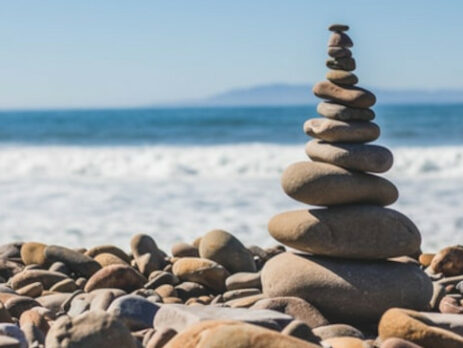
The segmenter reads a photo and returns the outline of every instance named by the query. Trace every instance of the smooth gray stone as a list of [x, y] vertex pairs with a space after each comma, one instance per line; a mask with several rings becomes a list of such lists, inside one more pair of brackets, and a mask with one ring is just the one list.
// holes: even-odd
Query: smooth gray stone
[[114, 315], [131, 329], [131, 331], [144, 329], [152, 327], [154, 318], [159, 309], [159, 306], [140, 296], [134, 295], [126, 295], [118, 298], [112, 302], [107, 311], [109, 313]]
[[154, 326], [156, 330], [161, 329], [171, 328], [179, 332], [192, 325], [199, 322], [209, 320], [234, 320], [246, 322], [252, 324], [269, 328], [281, 329], [294, 319], [291, 316], [274, 311], [268, 310], [255, 310], [251, 311], [243, 308], [233, 308], [209, 306], [190, 306], [179, 304], [167, 304], [161, 306], [155, 317]]

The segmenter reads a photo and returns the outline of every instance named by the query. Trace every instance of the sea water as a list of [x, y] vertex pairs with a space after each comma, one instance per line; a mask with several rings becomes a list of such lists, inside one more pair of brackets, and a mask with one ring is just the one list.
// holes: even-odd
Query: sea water
[[[302, 209], [307, 206], [286, 196], [280, 186], [281, 172], [291, 163], [307, 159], [303, 147], [309, 139], [302, 131], [302, 123], [309, 118], [316, 117], [315, 106], [289, 107], [215, 108], [40, 111], [0, 111], [0, 243], [22, 240], [61, 244], [73, 247], [112, 243], [127, 249], [131, 235], [138, 233], [149, 233], [161, 247], [167, 248], [175, 241], [190, 241], [214, 228], [221, 228], [233, 233], [246, 244], [271, 245], [275, 243], [267, 233], [266, 224], [274, 214], [292, 209]], [[423, 234], [423, 250], [431, 251], [444, 246], [463, 242], [463, 105], [387, 105], [376, 107], [376, 123], [381, 127], [382, 135], [376, 143], [391, 148], [395, 158], [394, 167], [384, 176], [396, 183], [401, 197], [392, 207], [409, 216]]]

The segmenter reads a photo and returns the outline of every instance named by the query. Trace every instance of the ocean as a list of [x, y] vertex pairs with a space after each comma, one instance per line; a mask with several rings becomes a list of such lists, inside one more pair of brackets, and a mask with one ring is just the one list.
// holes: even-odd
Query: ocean
[[[279, 179], [284, 168], [295, 161], [307, 160], [303, 147], [309, 139], [302, 131], [302, 124], [307, 118], [317, 117], [315, 106], [291, 107], [214, 108], [191, 108], [43, 111], [0, 111], [0, 244], [24, 239], [77, 247], [112, 243], [127, 249], [131, 236], [136, 233], [150, 233], [160, 246], [167, 249], [176, 241], [191, 241], [213, 228], [221, 228], [233, 233], [246, 244], [274, 245], [266, 230], [266, 223], [274, 214], [292, 209], [301, 209], [306, 206], [286, 196], [281, 189]], [[384, 175], [396, 184], [400, 192], [400, 199], [392, 207], [409, 216], [423, 233], [423, 251], [432, 251], [445, 246], [463, 242], [463, 105], [385, 105], [376, 107], [376, 123], [381, 127], [382, 135], [376, 143], [389, 147], [394, 152], [395, 162], [393, 168]]]

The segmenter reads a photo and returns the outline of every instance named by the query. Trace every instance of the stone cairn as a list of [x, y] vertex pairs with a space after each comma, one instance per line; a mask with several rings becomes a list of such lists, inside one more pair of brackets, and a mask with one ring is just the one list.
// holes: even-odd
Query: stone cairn
[[317, 112], [325, 118], [309, 119], [304, 125], [304, 132], [315, 139], [307, 143], [306, 152], [311, 160], [292, 164], [283, 173], [282, 186], [286, 194], [300, 202], [327, 208], [292, 211], [280, 214], [271, 219], [268, 226], [270, 234], [280, 242], [299, 251], [310, 254], [302, 257], [292, 253], [284, 253], [272, 259], [265, 265], [262, 276], [264, 294], [268, 296], [294, 296], [301, 297], [317, 307], [323, 314], [335, 321], [352, 322], [376, 322], [388, 308], [395, 307], [426, 309], [432, 294], [432, 285], [425, 273], [410, 262], [389, 259], [404, 256], [415, 256], [419, 254], [421, 239], [420, 234], [413, 222], [399, 212], [385, 207], [398, 199], [398, 190], [390, 181], [373, 173], [384, 173], [392, 166], [393, 157], [388, 148], [369, 144], [380, 136], [380, 128], [372, 121], [376, 115], [371, 108], [377, 102], [373, 93], [356, 86], [359, 78], [352, 72], [357, 66], [350, 50], [354, 43], [345, 32], [350, 28], [345, 25], [333, 25], [328, 28], [332, 33], [328, 43], [327, 80], [316, 84], [313, 89], [314, 94], [324, 100], [317, 106]]

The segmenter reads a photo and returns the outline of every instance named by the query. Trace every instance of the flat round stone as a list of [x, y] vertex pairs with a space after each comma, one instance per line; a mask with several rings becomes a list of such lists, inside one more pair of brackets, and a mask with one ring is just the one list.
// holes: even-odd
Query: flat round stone
[[304, 132], [308, 135], [325, 141], [332, 142], [362, 143], [374, 141], [380, 136], [380, 129], [374, 122], [356, 121], [342, 121], [323, 118], [315, 118], [309, 120], [304, 123]]
[[314, 161], [327, 163], [342, 167], [347, 169], [359, 171], [381, 173], [385, 172], [391, 168], [393, 163], [393, 155], [387, 148], [375, 145], [353, 144], [346, 144], [340, 143], [332, 144], [316, 139], [308, 142], [305, 149], [308, 156]]
[[352, 86], [358, 83], [358, 77], [353, 73], [348, 71], [342, 70], [337, 70], [333, 69], [335, 70], [329, 70], [327, 73], [326, 78], [333, 83], [342, 85], [351, 86]]
[[281, 181], [284, 192], [294, 199], [310, 205], [329, 206], [347, 204], [372, 204], [384, 206], [394, 203], [398, 197], [398, 190], [391, 182], [384, 178], [374, 175], [351, 171], [329, 164], [318, 162], [298, 162], [291, 165], [283, 172]]
[[348, 48], [334, 46], [328, 48], [328, 55], [334, 58], [351, 57], [352, 55], [352, 51]]
[[377, 322], [383, 313], [389, 308], [396, 307], [423, 310], [427, 310], [432, 294], [432, 283], [428, 276], [416, 265], [390, 261], [371, 261], [365, 262], [354, 260], [307, 256], [299, 256], [289, 253], [283, 253], [269, 260], [265, 265], [262, 271], [263, 294], [268, 297], [289, 296], [300, 297], [315, 306], [331, 322], [339, 322], [348, 324]]
[[349, 26], [348, 25], [340, 24], [333, 24], [329, 26], [328, 30], [331, 31], [347, 31], [349, 30]]
[[326, 61], [326, 65], [328, 68], [336, 70], [351, 71], [355, 70], [356, 66], [355, 60], [351, 57], [344, 57], [342, 58], [329, 59]]
[[371, 109], [365, 109], [348, 107], [344, 105], [338, 104], [331, 102], [326, 101], [320, 102], [317, 106], [317, 112], [322, 116], [332, 119], [340, 120], [345, 121], [372, 121], [375, 117], [375, 112]]
[[351, 206], [343, 206], [320, 209], [300, 210], [287, 212], [276, 215], [270, 220], [268, 227], [270, 234], [278, 241], [290, 247], [316, 255], [345, 258], [360, 259], [383, 259], [413, 254], [420, 251], [421, 236], [413, 222], [404, 215], [394, 210], [373, 205], [355, 205]]
[[339, 86], [329, 81], [323, 81], [317, 83], [313, 88], [313, 92], [317, 97], [330, 100], [348, 106], [358, 108], [369, 108], [375, 104], [376, 98], [374, 94], [367, 90], [359, 87], [345, 87]]
[[348, 48], [353, 47], [353, 43], [350, 37], [346, 34], [342, 32], [333, 32], [329, 39], [328, 43], [328, 47], [346, 47]]

